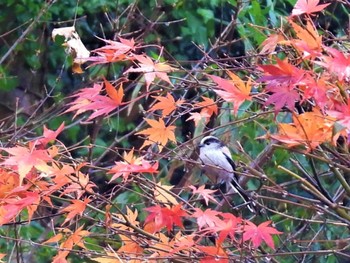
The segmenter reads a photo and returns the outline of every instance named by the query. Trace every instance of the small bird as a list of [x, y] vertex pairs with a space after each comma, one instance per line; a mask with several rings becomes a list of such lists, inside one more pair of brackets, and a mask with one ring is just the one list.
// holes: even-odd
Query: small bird
[[200, 141], [199, 148], [200, 152], [199, 157], [202, 162], [204, 166], [204, 171], [207, 176], [213, 183], [220, 184], [225, 184], [227, 193], [231, 188], [237, 193], [238, 193], [247, 205], [248, 209], [252, 212], [256, 212], [250, 204], [254, 205], [242, 187], [240, 186], [235, 177], [235, 165], [231, 157], [231, 154], [228, 148], [217, 138], [213, 136], [206, 136]]

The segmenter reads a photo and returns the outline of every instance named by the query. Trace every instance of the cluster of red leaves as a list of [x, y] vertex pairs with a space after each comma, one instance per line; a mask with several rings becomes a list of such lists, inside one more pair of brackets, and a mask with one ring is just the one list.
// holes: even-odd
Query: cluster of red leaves
[[[294, 48], [298, 56], [296, 60], [272, 58], [273, 63], [258, 65], [262, 76], [255, 82], [250, 78], [244, 81], [234, 73], [227, 71], [228, 79], [212, 75], [207, 75], [216, 85], [213, 89], [220, 98], [233, 104], [233, 113], [237, 112], [242, 103], [253, 100], [255, 96], [266, 97], [265, 106], [273, 105], [277, 115], [284, 107], [293, 113], [296, 102], [312, 101], [317, 107], [312, 111], [297, 115], [293, 114], [293, 123], [279, 123], [279, 133], [271, 137], [290, 146], [302, 145], [309, 149], [314, 149], [322, 143], [334, 140], [339, 134], [333, 134], [334, 122], [338, 121], [348, 132], [350, 128], [350, 99], [343, 97], [345, 86], [350, 80], [350, 58], [339, 50], [325, 46], [311, 19], [312, 14], [323, 10], [328, 4], [319, 4], [319, 0], [298, 0], [288, 21], [294, 37], [289, 37], [285, 34], [272, 34], [263, 42], [261, 53], [266, 54], [275, 50], [279, 44]], [[273, 235], [282, 234], [270, 225], [271, 221], [263, 222], [257, 225], [232, 214], [206, 209], [193, 208], [185, 210], [173, 196], [166, 196], [163, 203], [157, 195], [164, 195], [171, 187], [156, 185], [154, 195], [159, 204], [144, 209], [149, 213], [143, 224], [137, 221], [138, 213], [127, 209], [127, 215], [112, 214], [106, 206], [106, 225], [121, 230], [119, 236], [123, 243], [117, 252], [138, 255], [145, 252], [152, 257], [170, 257], [178, 253], [199, 256], [201, 262], [229, 262], [227, 244], [240, 250], [242, 243], [247, 247], [258, 248], [264, 241], [269, 248], [274, 249]], [[67, 195], [76, 197], [69, 199], [70, 204], [60, 210], [66, 214], [63, 226], [86, 211], [93, 199], [85, 197], [86, 193], [93, 194], [95, 185], [89, 180], [89, 176], [80, 171], [85, 164], [75, 166], [66, 164], [57, 160], [61, 149], [56, 145], [48, 145], [65, 129], [63, 124], [55, 131], [45, 128], [43, 136], [26, 144], [1, 149], [3, 153], [0, 174], [0, 225], [13, 221], [25, 208], [28, 212], [28, 220], [31, 220], [39, 204], [45, 202], [52, 206], [52, 193], [59, 192], [61, 197]], [[187, 120], [207, 123], [212, 116], [218, 114], [218, 108], [214, 99], [203, 97], [201, 102], [188, 103], [183, 99], [176, 99], [169, 92], [161, 96], [152, 96], [156, 101], [147, 112], [160, 112], [161, 116], [158, 120], [146, 118], [145, 122], [151, 127], [136, 133], [147, 137], [142, 147], [157, 143], [160, 152], [170, 141], [176, 144], [175, 129], [176, 127], [168, 120], [184, 107], [191, 115]], [[166, 63], [155, 60], [144, 54], [136, 54], [138, 47], [134, 41], [120, 38], [119, 41], [103, 40], [107, 45], [92, 51], [95, 55], [87, 59], [93, 65], [121, 62], [130, 64], [125, 73], [143, 73], [147, 94], [157, 78], [172, 87], [168, 73], [175, 69]], [[75, 112], [74, 116], [91, 111], [88, 120], [107, 115], [128, 102], [123, 102], [124, 92], [122, 83], [117, 90], [107, 79], [100, 83], [96, 83], [91, 87], [82, 89], [71, 97], [75, 99], [70, 103], [66, 112]], [[158, 162], [152, 162], [141, 156], [136, 158], [132, 149], [107, 172], [112, 175], [110, 181], [114, 181], [121, 177], [123, 182], [132, 181], [131, 175], [143, 173], [158, 174]], [[60, 251], [53, 262], [65, 262], [70, 250], [75, 246], [85, 249], [83, 238], [91, 234], [81, 226], [76, 230], [62, 229], [60, 233], [49, 239], [43, 244], [60, 242]], [[191, 186], [193, 195], [197, 195], [204, 199], [208, 206], [209, 201], [216, 202], [212, 195], [215, 191]], [[182, 232], [184, 219], [189, 220], [198, 227], [189, 235]], [[208, 235], [217, 237], [214, 246], [204, 246], [199, 242]], [[251, 96], [252, 86], [265, 83], [263, 90], [258, 94]], [[137, 235], [130, 235], [137, 230], [143, 234], [148, 233], [154, 238], [146, 241]], [[305, 25], [300, 25], [294, 20], [296, 16], [304, 16]], [[163, 233], [163, 228], [168, 232], [180, 230], [170, 237]], [[118, 219], [116, 224], [111, 223], [113, 216]], [[103, 262], [104, 258], [94, 258], [99, 262]], [[109, 250], [106, 255], [115, 256]], [[314, 73], [315, 69], [319, 70], [319, 76]]]
[[[149, 214], [145, 221], [146, 225], [152, 222], [152, 226], [148, 226], [146, 229], [151, 232], [157, 232], [165, 227], [168, 231], [173, 230], [175, 225], [183, 229], [182, 218], [194, 218], [198, 226], [197, 238], [196, 241], [192, 240], [193, 246], [185, 248], [193, 252], [194, 251], [203, 251], [208, 255], [205, 257], [213, 257], [211, 254], [206, 252], [198, 246], [202, 238], [206, 236], [217, 236], [216, 243], [216, 249], [220, 248], [221, 250], [225, 251], [223, 246], [224, 242], [228, 242], [231, 246], [234, 245], [238, 248], [241, 241], [245, 242], [247, 241], [251, 243], [252, 247], [257, 248], [261, 245], [263, 241], [271, 248], [274, 249], [273, 235], [283, 233], [278, 231], [274, 228], [269, 226], [272, 221], [267, 221], [262, 223], [258, 226], [251, 222], [235, 216], [230, 213], [224, 213], [210, 209], [202, 210], [196, 207], [190, 216], [180, 205], [169, 207], [163, 207], [159, 205], [144, 209], [149, 212]], [[201, 247], [204, 248], [209, 249], [209, 247]], [[206, 262], [205, 260], [200, 262]]]
[[[90, 181], [88, 176], [79, 171], [84, 164], [77, 167], [70, 165], [64, 164], [54, 159], [59, 153], [59, 148], [54, 144], [50, 146], [49, 143], [57, 141], [57, 136], [61, 133], [64, 128], [63, 122], [60, 127], [55, 131], [44, 127], [44, 132], [42, 137], [29, 142], [25, 145], [11, 147], [7, 148], [4, 147], [0, 149], [8, 154], [2, 154], [2, 167], [0, 170], [0, 225], [7, 224], [14, 221], [19, 214], [25, 209], [27, 210], [27, 220], [31, 221], [34, 213], [40, 205], [46, 202], [49, 206], [53, 207], [52, 198], [55, 198], [51, 194], [60, 191], [62, 196], [69, 194], [74, 194], [77, 199], [70, 201], [73, 203], [59, 211], [67, 214], [66, 218], [63, 223], [67, 223], [77, 215], [82, 215], [90, 199], [79, 200], [85, 192], [94, 193], [93, 188], [95, 185]], [[69, 249], [73, 248], [73, 245], [79, 243], [74, 236], [79, 235], [75, 231], [64, 246]], [[70, 252], [66, 251], [67, 255]]]
[[[350, 57], [339, 50], [327, 46], [322, 43], [322, 37], [318, 33], [311, 19], [311, 15], [326, 8], [329, 4], [319, 4], [319, 0], [298, 0], [288, 21], [292, 31], [292, 38], [285, 33], [272, 34], [261, 45], [261, 54], [268, 54], [275, 51], [278, 45], [290, 46], [295, 49], [299, 57], [291, 56], [292, 64], [288, 58], [282, 60], [277, 57], [272, 58], [272, 64], [261, 64], [258, 68], [262, 73], [256, 84], [264, 83], [265, 85], [262, 91], [254, 96], [266, 98], [264, 106], [273, 105], [276, 116], [284, 108], [294, 113], [296, 104], [308, 103], [314, 106], [313, 112], [298, 115], [294, 114], [292, 124], [279, 123], [279, 133], [271, 137], [289, 146], [304, 145], [308, 150], [313, 149], [324, 142], [335, 142], [339, 135], [348, 136], [350, 131], [348, 95], [344, 93], [350, 80]], [[250, 100], [250, 80], [245, 84], [235, 75], [229, 72], [230, 81], [210, 74], [209, 77], [218, 85], [213, 89], [223, 100], [234, 103], [234, 113], [238, 108], [245, 100]], [[293, 20], [297, 16], [304, 16], [305, 24], [298, 24]], [[337, 122], [343, 126], [343, 131], [334, 132], [333, 126]], [[316, 69], [319, 73], [315, 73]]]

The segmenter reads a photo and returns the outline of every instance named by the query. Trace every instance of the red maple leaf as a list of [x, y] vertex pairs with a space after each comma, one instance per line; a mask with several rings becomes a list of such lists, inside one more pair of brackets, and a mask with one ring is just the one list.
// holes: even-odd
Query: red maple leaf
[[309, 15], [313, 13], [322, 11], [323, 9], [327, 7], [330, 3], [318, 5], [320, 1], [321, 0], [298, 0], [295, 5], [292, 11], [292, 16], [297, 16], [303, 14], [307, 14]]
[[7, 152], [12, 156], [8, 156], [2, 164], [3, 165], [14, 166], [18, 172], [20, 176], [19, 182], [21, 186], [23, 180], [26, 176], [31, 170], [33, 167], [43, 172], [50, 172], [50, 166], [46, 163], [52, 161], [52, 157], [48, 154], [47, 150], [38, 150], [34, 148], [34, 144], [31, 143], [29, 148], [20, 146], [16, 146], [11, 148], [0, 148], [2, 150]]
[[213, 90], [225, 100], [233, 103], [234, 113], [237, 113], [238, 109], [243, 102], [247, 100], [251, 100], [250, 92], [251, 90], [251, 82], [250, 80], [246, 83], [233, 73], [228, 71], [227, 72], [228, 76], [229, 74], [230, 79], [224, 79], [217, 76], [212, 75], [208, 75], [218, 86]]
[[7, 223], [13, 219], [25, 208], [27, 207], [29, 220], [33, 217], [32, 216], [36, 209], [40, 201], [40, 197], [38, 193], [36, 192], [23, 191], [17, 195], [11, 195], [10, 197], [4, 198], [1, 200], [0, 211], [0, 225]]
[[348, 99], [346, 104], [342, 104], [336, 105], [335, 110], [330, 110], [326, 111], [327, 114], [332, 117], [336, 118], [338, 123], [339, 123], [345, 127], [346, 127], [349, 132], [350, 130], [350, 99]]
[[216, 231], [219, 232], [218, 240], [217, 241], [219, 244], [223, 242], [228, 236], [233, 240], [235, 239], [235, 235], [239, 232], [240, 227], [239, 225], [242, 221], [241, 217], [237, 217], [232, 214], [228, 213], [223, 213], [219, 216], [223, 217], [223, 219], [218, 225], [216, 228]]
[[183, 223], [182, 225], [181, 217], [183, 217], [188, 216], [187, 212], [183, 210], [182, 211], [182, 206], [183, 205], [179, 204], [170, 208], [166, 207], [161, 207], [160, 205], [154, 206], [147, 208], [145, 208], [146, 211], [150, 213], [147, 217], [145, 221], [145, 224], [150, 223], [148, 222], [154, 221], [155, 227], [154, 226], [155, 231], [159, 231], [160, 230], [164, 227], [166, 227], [168, 231], [171, 231], [173, 225], [180, 226], [178, 227], [183, 228]]
[[133, 58], [128, 54], [132, 51], [135, 51], [135, 43], [134, 39], [128, 40], [127, 39], [119, 38], [120, 42], [116, 41], [101, 39], [102, 40], [107, 43], [106, 44], [106, 45], [100, 48], [91, 51], [99, 56], [91, 56], [86, 60], [94, 62], [89, 66], [92, 66], [98, 64], [110, 63], [127, 60], [132, 60]]
[[110, 182], [120, 177], [121, 176], [123, 176], [123, 181], [127, 181], [128, 178], [131, 173], [158, 173], [158, 167], [159, 163], [157, 162], [152, 163], [152, 162], [143, 159], [143, 157], [135, 157], [134, 154], [134, 150], [132, 149], [128, 154], [124, 153], [124, 161], [115, 162], [115, 166], [111, 168], [108, 172], [108, 174], [114, 174], [110, 180]]
[[38, 145], [39, 144], [44, 148], [49, 142], [54, 141], [57, 137], [62, 131], [64, 128], [64, 121], [57, 129], [56, 131], [48, 129], [44, 124], [44, 128], [43, 137], [37, 140]]
[[207, 206], [210, 200], [214, 202], [214, 203], [218, 203], [212, 195], [213, 193], [217, 191], [218, 190], [215, 190], [205, 189], [205, 186], [203, 185], [197, 188], [194, 186], [192, 185], [188, 187], [192, 189], [193, 194], [197, 194], [203, 197], [206, 203]]
[[200, 230], [201, 230], [205, 227], [212, 231], [217, 231], [215, 230], [214, 230], [216, 226], [220, 225], [222, 222], [222, 220], [217, 216], [221, 214], [222, 213], [214, 210], [208, 209], [207, 209], [203, 211], [201, 209], [197, 208], [195, 208], [195, 212], [192, 215], [192, 217], [196, 218], [199, 229]]
[[306, 73], [304, 70], [296, 68], [296, 67], [290, 64], [285, 60], [281, 60], [277, 59], [277, 65], [259, 65], [259, 68], [264, 71], [265, 75], [258, 79], [261, 81], [266, 82], [266, 91], [273, 92], [265, 103], [267, 105], [271, 104], [275, 104], [275, 111], [278, 112], [281, 108], [285, 106], [293, 111], [295, 102], [300, 99], [300, 94], [295, 90], [295, 86], [305, 84], [303, 80]]
[[272, 237], [273, 234], [281, 234], [283, 233], [279, 231], [272, 227], [267, 226], [271, 223], [271, 221], [267, 221], [262, 223], [258, 226], [257, 226], [253, 223], [249, 221], [245, 221], [246, 223], [243, 228], [244, 233], [243, 234], [243, 241], [251, 240], [254, 247], [254, 248], [258, 248], [264, 240], [268, 246], [273, 249], [275, 248], [274, 243]]
[[104, 79], [104, 83], [107, 94], [107, 96], [99, 94], [102, 89], [102, 85], [95, 83], [92, 88], [86, 88], [82, 89], [76, 94], [72, 96], [76, 98], [73, 102], [69, 104], [70, 106], [65, 112], [77, 111], [76, 112], [73, 118], [74, 118], [78, 115], [91, 110], [95, 112], [89, 116], [88, 120], [91, 120], [97, 117], [102, 115], [106, 115], [115, 109], [122, 104], [122, 99], [124, 95], [122, 84], [121, 84], [117, 92], [111, 84], [111, 83]]
[[332, 73], [333, 73], [338, 76], [338, 78], [341, 82], [344, 78], [347, 82], [348, 81], [350, 80], [350, 56], [345, 56], [345, 54], [336, 49], [328, 47], [324, 47], [324, 49], [332, 56], [323, 56], [320, 58], [324, 61], [322, 62], [315, 62], [315, 63], [325, 67], [326, 68]]

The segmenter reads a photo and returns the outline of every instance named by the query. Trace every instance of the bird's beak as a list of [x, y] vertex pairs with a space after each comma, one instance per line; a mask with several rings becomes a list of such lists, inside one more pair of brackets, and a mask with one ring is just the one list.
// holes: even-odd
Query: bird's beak
[[199, 144], [198, 147], [200, 148], [204, 146], [204, 144]]

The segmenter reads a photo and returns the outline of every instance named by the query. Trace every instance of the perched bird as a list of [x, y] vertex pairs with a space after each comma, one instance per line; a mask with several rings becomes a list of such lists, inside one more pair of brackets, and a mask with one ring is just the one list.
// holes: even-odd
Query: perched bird
[[213, 136], [206, 136], [200, 141], [199, 148], [200, 152], [199, 157], [204, 166], [204, 171], [207, 176], [213, 183], [220, 184], [225, 184], [227, 193], [231, 188], [237, 193], [238, 193], [247, 205], [248, 209], [252, 212], [255, 212], [255, 209], [251, 206], [255, 204], [253, 204], [243, 188], [239, 184], [235, 176], [235, 165], [231, 157], [231, 154], [228, 148], [217, 138]]

